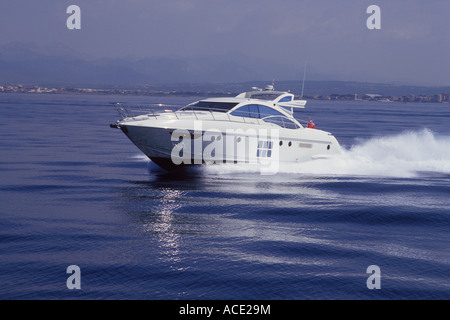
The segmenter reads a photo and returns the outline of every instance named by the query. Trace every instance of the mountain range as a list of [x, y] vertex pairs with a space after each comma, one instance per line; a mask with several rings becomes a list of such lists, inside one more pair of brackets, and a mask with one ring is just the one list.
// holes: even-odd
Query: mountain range
[[[0, 46], [0, 84], [21, 84], [62, 87], [86, 87], [99, 88], [139, 86], [151, 86], [155, 88], [179, 90], [184, 87], [197, 88], [236, 92], [245, 87], [259, 86], [263, 87], [275, 80], [276, 88], [291, 91], [297, 94], [301, 92], [304, 65], [292, 68], [282, 63], [274, 63], [249, 57], [236, 52], [215, 56], [144, 58], [146, 59], [90, 59], [76, 53], [65, 47], [51, 48], [40, 48], [21, 43]], [[423, 94], [432, 95], [437, 93], [450, 92], [450, 87], [433, 87], [392, 84], [364, 83], [339, 79], [329, 82], [331, 75], [317, 74], [312, 67], [308, 72], [305, 87], [305, 95], [344, 94], [360, 94], [375, 93], [383, 95], [396, 95]]]
[[236, 82], [277, 78], [294, 79], [302, 75], [303, 69], [293, 69], [281, 63], [277, 64], [269, 63], [261, 59], [255, 59], [236, 52], [217, 56], [177, 57], [163, 57], [139, 59], [90, 59], [81, 57], [65, 48], [58, 48], [58, 52], [20, 43], [14, 43], [0, 47], [0, 82], [19, 83], [32, 83], [42, 85], [53, 85], [57, 84], [72, 85], [117, 85], [187, 83], [210, 82], [214, 83], [227, 82]]

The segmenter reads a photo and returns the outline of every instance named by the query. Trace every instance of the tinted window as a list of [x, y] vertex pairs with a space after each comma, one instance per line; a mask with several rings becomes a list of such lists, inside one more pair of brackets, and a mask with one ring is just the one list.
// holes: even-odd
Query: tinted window
[[288, 102], [292, 101], [292, 97], [291, 96], [287, 96], [279, 100], [279, 102]]
[[276, 116], [274, 117], [265, 118], [264, 121], [267, 122], [275, 124], [283, 128], [294, 129], [300, 128], [299, 127], [297, 124], [290, 120], [284, 117], [280, 117]]
[[260, 118], [259, 109], [258, 105], [248, 105], [249, 110], [249, 114], [251, 118]]
[[248, 107], [248, 105], [245, 105], [231, 112], [231, 115], [236, 116], [246, 117], [250, 117]]
[[259, 105], [259, 110], [261, 119], [262, 118], [264, 118], [268, 116], [274, 115], [283, 116], [283, 114], [278, 111], [268, 107], [267, 106]]
[[282, 113], [269, 107], [262, 105], [245, 105], [231, 112], [232, 115], [237, 116], [256, 118], [264, 118], [268, 116], [284, 116]]
[[227, 112], [233, 108], [238, 104], [236, 103], [229, 103], [217, 102], [201, 101], [192, 105], [184, 107], [180, 110], [197, 110], [223, 112]]

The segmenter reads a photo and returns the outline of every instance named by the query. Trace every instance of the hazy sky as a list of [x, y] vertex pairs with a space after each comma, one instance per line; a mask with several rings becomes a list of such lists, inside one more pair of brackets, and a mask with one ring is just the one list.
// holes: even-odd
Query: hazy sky
[[[290, 65], [301, 71], [306, 60], [309, 72], [341, 80], [436, 85], [450, 85], [450, 0], [276, 0], [70, 0], [1, 0], [0, 5], [0, 47], [13, 42], [22, 42], [39, 47], [51, 54], [73, 54], [88, 59], [165, 57], [186, 58], [217, 55], [242, 56]], [[81, 8], [81, 30], [68, 30], [66, 26], [67, 17], [66, 8], [73, 3]], [[381, 8], [381, 30], [369, 30], [365, 24], [370, 15], [366, 13], [367, 6], [375, 4]]]

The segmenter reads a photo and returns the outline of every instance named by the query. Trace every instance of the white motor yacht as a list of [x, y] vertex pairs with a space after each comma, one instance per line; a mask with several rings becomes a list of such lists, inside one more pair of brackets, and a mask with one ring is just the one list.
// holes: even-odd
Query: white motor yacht
[[306, 100], [301, 99], [295, 100], [294, 93], [275, 91], [271, 85], [264, 90], [252, 87], [252, 91], [242, 93], [234, 97], [210, 98], [194, 102], [175, 111], [134, 115], [121, 104], [115, 104], [123, 118], [110, 126], [114, 128], [119, 128], [144, 154], [160, 167], [170, 171], [184, 168], [188, 165], [222, 163], [240, 163], [259, 164], [276, 170], [280, 164], [302, 162], [319, 158], [327, 158], [334, 154], [340, 153], [341, 148], [337, 140], [331, 133], [317, 129], [310, 119], [304, 127], [294, 116], [294, 109], [306, 107]]

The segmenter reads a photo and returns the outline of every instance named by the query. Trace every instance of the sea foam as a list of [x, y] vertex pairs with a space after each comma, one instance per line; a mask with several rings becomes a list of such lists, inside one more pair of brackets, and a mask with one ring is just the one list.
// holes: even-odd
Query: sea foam
[[[440, 136], [427, 129], [417, 131], [406, 131], [395, 135], [374, 137], [358, 141], [352, 146], [342, 149], [342, 153], [325, 159], [319, 159], [298, 163], [280, 163], [277, 169], [273, 173], [286, 173], [293, 174], [335, 176], [374, 176], [408, 178], [417, 177], [423, 174], [444, 175], [450, 175], [450, 136]], [[219, 165], [208, 165], [203, 167], [204, 173], [211, 174], [261, 173], [267, 176], [268, 172], [256, 164], [221, 164]], [[138, 155], [133, 158], [139, 161], [148, 161], [147, 157]]]

